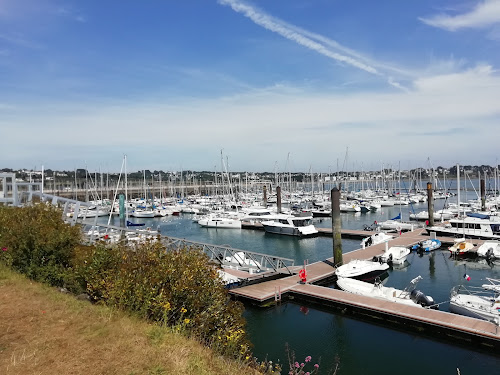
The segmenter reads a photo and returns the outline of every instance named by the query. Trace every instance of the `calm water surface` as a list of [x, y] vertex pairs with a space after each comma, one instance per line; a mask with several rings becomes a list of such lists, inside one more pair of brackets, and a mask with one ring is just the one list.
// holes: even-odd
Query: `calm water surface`
[[[254, 347], [254, 354], [259, 358], [286, 361], [285, 343], [295, 351], [299, 361], [309, 355], [313, 356], [313, 362], [321, 358], [322, 374], [334, 366], [337, 357], [340, 361], [339, 374], [457, 374], [456, 367], [460, 368], [461, 374], [500, 374], [500, 357], [439, 341], [439, 337], [433, 339], [404, 332], [354, 319], [335, 313], [293, 303], [287, 303], [280, 306], [264, 309], [247, 305], [245, 314], [248, 324], [247, 329]], [[294, 259], [297, 265], [306, 260], [313, 262], [332, 256], [332, 239], [322, 237], [299, 239], [267, 234], [261, 231], [202, 228], [192, 220], [192, 215], [157, 219], [133, 219], [137, 222], [144, 222], [152, 227], [158, 226], [164, 235], [270, 254]], [[478, 261], [458, 261], [450, 258], [448, 250], [443, 249], [421, 256], [411, 253], [405, 268], [391, 270], [384, 284], [402, 289], [416, 276], [420, 275], [424, 278], [418, 285], [418, 289], [431, 296], [438, 302], [443, 302], [440, 308], [447, 311], [450, 291], [453, 286], [464, 283], [479, 286], [485, 281], [485, 277], [500, 278], [500, 266], [492, 265]], [[357, 214], [342, 214], [342, 228], [362, 229], [363, 225], [392, 218], [400, 212], [400, 207], [384, 208], [377, 213]], [[403, 218], [408, 218], [409, 212], [427, 210], [427, 204], [402, 207]], [[344, 253], [359, 248], [359, 240], [342, 240]], [[315, 220], [315, 225], [321, 227], [332, 227], [329, 219]], [[441, 208], [445, 200], [437, 200], [435, 210]], [[463, 277], [465, 272], [471, 276], [471, 281], [466, 282]]]

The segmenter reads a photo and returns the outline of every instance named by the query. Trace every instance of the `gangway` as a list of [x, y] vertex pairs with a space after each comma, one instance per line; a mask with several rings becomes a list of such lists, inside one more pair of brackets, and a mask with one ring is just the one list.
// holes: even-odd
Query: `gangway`
[[[193, 247], [199, 249], [209, 256], [210, 260], [219, 264], [224, 267], [234, 268], [249, 271], [250, 273], [257, 272], [270, 272], [282, 274], [294, 274], [291, 269], [294, 265], [294, 260], [287, 258], [240, 249], [233, 248], [225, 245], [216, 245], [167, 236], [161, 235], [158, 230], [156, 236], [158, 236], [162, 244], [170, 249], [180, 249], [186, 247]], [[63, 220], [73, 225], [77, 224], [82, 225], [83, 231], [87, 234], [88, 242], [93, 243], [112, 233], [118, 233], [120, 236], [127, 232], [141, 234], [148, 232], [151, 237], [152, 230], [144, 231], [143, 229], [127, 228], [105, 224], [97, 223], [97, 216], [89, 220], [84, 217], [79, 219], [80, 208], [93, 206], [88, 202], [82, 202], [74, 199], [64, 198], [39, 192], [30, 192], [28, 199], [30, 202], [33, 196], [39, 196], [42, 201], [50, 201], [53, 205], [62, 206], [63, 210], [62, 216]], [[83, 210], [85, 215], [86, 210]]]

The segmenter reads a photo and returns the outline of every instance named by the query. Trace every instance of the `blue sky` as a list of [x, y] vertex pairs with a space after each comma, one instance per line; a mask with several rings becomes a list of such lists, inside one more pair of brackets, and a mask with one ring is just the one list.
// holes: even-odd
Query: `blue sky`
[[346, 162], [348, 169], [379, 169], [381, 165], [405, 168], [432, 165], [497, 164], [500, 121], [500, 0], [409, 0], [405, 1], [315, 0], [240, 0], [126, 1], [0, 0], [0, 167], [68, 169], [83, 168], [119, 171], [124, 153], [130, 170], [213, 170], [220, 167], [221, 149], [232, 171], [332, 171]]

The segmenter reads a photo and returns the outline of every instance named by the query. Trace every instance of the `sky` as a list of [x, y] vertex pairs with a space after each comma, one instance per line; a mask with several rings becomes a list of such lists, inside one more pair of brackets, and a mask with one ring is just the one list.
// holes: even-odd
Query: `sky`
[[88, 167], [89, 171], [120, 171], [125, 154], [128, 170], [221, 170], [221, 158], [229, 171], [280, 172], [296, 171], [377, 170], [383, 166], [402, 169], [435, 166], [498, 164], [500, 132], [500, 0], [255, 0], [109, 1], [91, 0], [0, 0], [0, 168], [15, 168], [69, 170]]

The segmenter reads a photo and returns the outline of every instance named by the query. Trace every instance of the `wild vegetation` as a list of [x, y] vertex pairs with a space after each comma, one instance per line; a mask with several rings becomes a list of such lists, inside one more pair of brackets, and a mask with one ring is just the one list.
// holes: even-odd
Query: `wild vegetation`
[[245, 331], [245, 322], [242, 316], [243, 307], [240, 303], [230, 300], [226, 290], [220, 280], [215, 266], [210, 264], [208, 258], [198, 250], [187, 249], [168, 251], [158, 242], [150, 242], [131, 248], [125, 245], [107, 246], [102, 243], [92, 246], [80, 246], [80, 229], [63, 223], [60, 210], [44, 203], [22, 208], [0, 207], [0, 262], [34, 280], [65, 289], [77, 294], [86, 293], [92, 302], [127, 312], [163, 327], [193, 338], [227, 358], [231, 358], [264, 371], [280, 371], [279, 366], [269, 367], [267, 363], [257, 363], [252, 355]]

